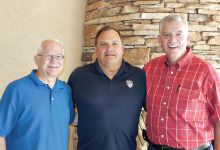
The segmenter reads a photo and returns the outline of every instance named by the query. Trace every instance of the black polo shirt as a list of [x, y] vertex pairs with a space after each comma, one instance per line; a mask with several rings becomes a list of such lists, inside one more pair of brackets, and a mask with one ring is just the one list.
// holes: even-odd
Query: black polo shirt
[[79, 117], [78, 124], [78, 143], [77, 150], [136, 150], [136, 139], [140, 112], [145, 100], [146, 94], [146, 90], [145, 75], [144, 71], [139, 68], [133, 66], [123, 60], [121, 68], [111, 81], [100, 68], [96, 59], [96, 62], [76, 69], [71, 73], [68, 83], [71, 86], [73, 98], [77, 108]]

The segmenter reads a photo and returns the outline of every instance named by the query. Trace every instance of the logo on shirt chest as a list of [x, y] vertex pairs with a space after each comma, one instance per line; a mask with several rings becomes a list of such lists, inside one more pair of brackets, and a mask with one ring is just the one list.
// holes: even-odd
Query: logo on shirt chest
[[133, 81], [129, 80], [126, 80], [126, 83], [129, 88], [132, 88], [133, 86]]

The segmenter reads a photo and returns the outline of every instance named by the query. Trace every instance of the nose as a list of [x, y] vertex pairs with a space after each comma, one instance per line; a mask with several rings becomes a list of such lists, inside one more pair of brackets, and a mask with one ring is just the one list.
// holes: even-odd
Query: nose
[[175, 34], [171, 34], [169, 40], [172, 42], [176, 40], [176, 38]]
[[55, 55], [53, 55], [51, 59], [52, 63], [53, 62], [57, 61], [55, 57]]
[[107, 49], [111, 49], [111, 44], [108, 43], [106, 46]]

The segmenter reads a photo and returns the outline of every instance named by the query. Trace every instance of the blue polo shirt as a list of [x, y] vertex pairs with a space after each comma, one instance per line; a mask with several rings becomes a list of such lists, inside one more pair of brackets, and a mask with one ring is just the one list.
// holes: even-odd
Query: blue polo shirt
[[111, 81], [100, 68], [97, 62], [75, 69], [70, 76], [68, 83], [72, 89], [73, 98], [77, 108], [79, 117], [78, 120], [78, 141], [77, 150], [136, 150], [136, 139], [140, 112], [146, 97], [146, 90], [145, 75], [144, 71], [136, 67], [132, 66], [124, 60], [120, 69]]
[[67, 150], [68, 148], [69, 127], [69, 123], [73, 122], [74, 116], [74, 112], [70, 87], [64, 82], [57, 79], [54, 88], [52, 89], [46, 84], [40, 81], [35, 74], [37, 70], [33, 70], [30, 75], [17, 80], [9, 84], [6, 89], [4, 93], [0, 102], [0, 136], [6, 137], [6, 149], [9, 150]]

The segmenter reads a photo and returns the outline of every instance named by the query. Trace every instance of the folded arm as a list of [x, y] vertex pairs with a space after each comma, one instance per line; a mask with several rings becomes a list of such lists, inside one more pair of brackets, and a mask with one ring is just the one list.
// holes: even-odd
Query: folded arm
[[6, 150], [6, 142], [5, 137], [1, 137], [0, 135], [0, 150]]
[[214, 142], [214, 146], [215, 150], [220, 150], [220, 141], [219, 143], [220, 139], [220, 122], [215, 122], [215, 134], [214, 141], [217, 141], [215, 142]]

